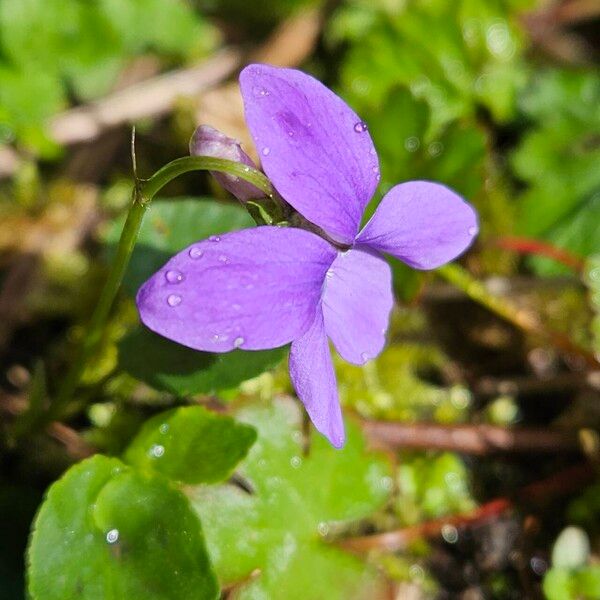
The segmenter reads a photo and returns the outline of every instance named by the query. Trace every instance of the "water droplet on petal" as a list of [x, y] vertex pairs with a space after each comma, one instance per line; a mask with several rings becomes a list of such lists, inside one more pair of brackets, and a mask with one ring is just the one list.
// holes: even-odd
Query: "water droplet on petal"
[[167, 304], [172, 307], [176, 307], [177, 306], [181, 303], [182, 299], [183, 298], [179, 295], [175, 294], [172, 294], [168, 296], [167, 300]]
[[371, 169], [374, 174], [378, 174], [379, 172], [379, 167], [375, 165], [371, 168]]
[[258, 98], [265, 97], [270, 95], [270, 92], [264, 88], [258, 86], [254, 86], [252, 92], [253, 90], [253, 95]]
[[108, 544], [113, 544], [117, 542], [119, 538], [119, 533], [118, 529], [112, 529], [106, 533], [106, 540]]
[[165, 449], [163, 445], [158, 444], [154, 444], [150, 449], [149, 451], [149, 455], [154, 458], [159, 458], [163, 456], [165, 452]]
[[242, 346], [244, 344], [245, 340], [243, 337], [238, 337], [233, 341], [234, 348], [238, 348]]
[[177, 270], [168, 270], [165, 274], [165, 278], [169, 283], [173, 284], [177, 284], [182, 282], [185, 278], [183, 273]]
[[219, 257], [219, 261], [223, 263], [227, 263], [229, 262], [229, 258], [225, 255], [220, 255]]
[[212, 242], [220, 242], [221, 238], [219, 236], [215, 235], [210, 235], [208, 239]]
[[302, 460], [300, 456], [294, 456], [290, 459], [290, 463], [293, 468], [297, 469], [301, 466], [302, 462]]
[[202, 257], [204, 253], [201, 249], [196, 247], [192, 247], [189, 251], [189, 254], [190, 258], [194, 259], [198, 259]]
[[269, 147], [264, 147], [262, 150], [262, 154], [263, 156], [267, 156], [269, 155], [271, 150], [270, 149]]
[[468, 234], [471, 236], [477, 235], [476, 234], [478, 230], [476, 226], [473, 226], [468, 229]]
[[357, 133], [362, 133], [368, 130], [368, 128], [367, 124], [361, 121], [357, 122], [354, 126], [354, 131]]
[[370, 357], [367, 353], [363, 352], [362, 354], [361, 352], [361, 358], [364, 364], [365, 363], [370, 359]]

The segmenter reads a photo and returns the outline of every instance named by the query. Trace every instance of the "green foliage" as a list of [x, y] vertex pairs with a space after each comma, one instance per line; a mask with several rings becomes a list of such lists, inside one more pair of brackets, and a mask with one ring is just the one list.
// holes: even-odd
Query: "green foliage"
[[119, 600], [123, 598], [178, 599], [217, 598], [218, 587], [209, 562], [199, 521], [183, 495], [162, 478], [142, 474], [126, 466], [117, 459], [95, 456], [76, 465], [51, 487], [36, 519], [29, 548], [29, 592], [33, 600], [47, 600], [71, 598]]
[[252, 352], [237, 350], [222, 354], [195, 351], [165, 339], [144, 328], [137, 328], [123, 339], [119, 346], [119, 364], [122, 369], [134, 377], [147, 383], [158, 390], [166, 391], [180, 397], [196, 394], [213, 394], [233, 389], [241, 383], [277, 366], [281, 361], [287, 352], [286, 348]]
[[478, 105], [484, 105], [498, 121], [506, 121], [514, 114], [516, 94], [525, 81], [526, 71], [521, 57], [524, 41], [511, 8], [516, 4], [497, 0], [470, 0], [459, 5], [438, 0], [413, 0], [405, 3], [371, 2], [364, 0], [351, 3], [339, 11], [330, 25], [329, 38], [332, 43], [349, 42], [350, 48], [341, 73], [342, 87], [350, 93], [358, 108], [365, 106], [378, 107], [383, 103], [390, 90], [397, 86], [408, 86], [415, 97], [425, 100], [433, 112], [428, 134], [433, 135], [445, 124], [460, 118], [473, 115]]
[[159, 473], [170, 479], [189, 484], [210, 483], [220, 481], [228, 477], [238, 462], [243, 459], [256, 439], [256, 431], [251, 427], [238, 423], [228, 416], [216, 415], [199, 406], [178, 408], [162, 413], [147, 421], [131, 443], [124, 456], [127, 462], [141, 469]]
[[[530, 184], [522, 195], [519, 219], [519, 232], [532, 237], [543, 237], [558, 246], [584, 256], [600, 252], [600, 223], [597, 217], [600, 207], [600, 171], [597, 167], [600, 160], [600, 76], [591, 72], [550, 70], [541, 73], [534, 79], [522, 101], [523, 111], [533, 124], [511, 157], [511, 163], [518, 177]], [[537, 258], [532, 264], [539, 274], [555, 274], [563, 269], [555, 263]]]
[[591, 304], [595, 314], [591, 326], [592, 336], [594, 349], [597, 354], [600, 354], [600, 255], [596, 255], [589, 258], [586, 265], [584, 277], [589, 289]]
[[467, 469], [459, 457], [454, 454], [446, 452], [437, 456], [409, 455], [404, 456], [398, 470], [398, 484], [400, 492], [395, 504], [397, 514], [403, 523], [410, 525], [429, 519], [440, 517], [446, 514], [453, 514], [467, 512], [475, 507], [474, 502], [470, 494], [469, 477]]
[[183, 0], [24, 0], [3, 0], [0, 4], [0, 119], [19, 142], [36, 150], [48, 153], [51, 147], [44, 136], [43, 127], [48, 118], [67, 105], [67, 96], [73, 92], [80, 99], [90, 99], [105, 94], [114, 83], [120, 71], [135, 56], [147, 50], [154, 50], [180, 60], [202, 52], [207, 39], [212, 42], [209, 29]]
[[191, 492], [193, 502], [202, 518], [211, 558], [222, 584], [242, 581], [258, 568], [261, 574], [238, 587], [236, 599], [264, 597], [272, 600], [366, 598], [376, 597], [377, 581], [372, 572], [356, 559], [322, 542], [334, 526], [368, 516], [385, 502], [392, 485], [389, 466], [382, 457], [365, 452], [364, 442], [355, 424], [347, 422], [348, 440], [343, 450], [334, 450], [319, 434], [311, 434], [309, 455], [303, 455], [300, 415], [298, 408], [289, 400], [280, 400], [267, 407], [256, 405], [243, 408], [235, 414], [239, 419], [256, 427], [259, 438], [239, 471], [251, 489], [249, 493], [231, 485], [216, 487], [200, 487]]

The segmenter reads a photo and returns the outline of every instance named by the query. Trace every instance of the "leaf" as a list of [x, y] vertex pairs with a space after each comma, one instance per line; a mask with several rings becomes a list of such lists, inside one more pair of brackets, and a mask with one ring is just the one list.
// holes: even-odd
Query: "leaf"
[[[211, 234], [222, 233], [251, 226], [253, 222], [247, 212], [238, 204], [228, 204], [204, 198], [175, 198], [167, 200], [154, 200], [151, 204], [142, 224], [137, 244], [124, 280], [124, 289], [134, 296], [140, 285], [165, 263], [172, 255], [199, 240], [207, 238]], [[107, 243], [114, 247], [118, 240], [123, 226], [124, 218], [117, 220], [107, 236]]]
[[[338, 12], [333, 21], [334, 43], [341, 41], [336, 20], [341, 18], [347, 22], [360, 21], [366, 25], [349, 29], [350, 47], [341, 70], [341, 88], [351, 91], [355, 108], [370, 106], [375, 109], [395, 86], [408, 86], [415, 97], [426, 101], [432, 111], [431, 133], [435, 134], [447, 123], [468, 116], [473, 116], [478, 105], [485, 105], [497, 121], [507, 121], [514, 114], [516, 94], [525, 81], [525, 71], [522, 61], [523, 36], [509, 7], [502, 1], [470, 0], [457, 7], [454, 3], [430, 1], [404, 3], [393, 9], [386, 2], [376, 3], [356, 2]], [[353, 18], [353, 12], [358, 12], [359, 17]]]
[[218, 597], [217, 584], [207, 556], [200, 524], [184, 496], [161, 478], [149, 477], [136, 472], [116, 459], [97, 455], [74, 466], [58, 481], [51, 486], [36, 518], [28, 552], [29, 565], [28, 588], [33, 600], [63, 600], [67, 598], [119, 600], [126, 598], [138, 598], [162, 600], [209, 599]]
[[239, 409], [235, 417], [254, 426], [259, 432], [258, 440], [239, 470], [254, 492], [249, 494], [231, 485], [196, 488], [189, 492], [204, 524], [210, 555], [221, 582], [227, 584], [241, 581], [259, 568], [260, 574], [236, 588], [235, 599], [258, 598], [297, 600], [379, 598], [378, 580], [370, 570], [356, 558], [322, 542], [330, 528], [368, 516], [383, 505], [389, 494], [391, 483], [389, 464], [381, 456], [366, 452], [364, 441], [355, 423], [347, 422], [348, 440], [343, 450], [334, 450], [321, 435], [312, 434], [309, 456], [303, 456], [300, 412], [291, 399], [280, 399], [270, 406], [250, 405]]
[[[511, 164], [516, 174], [530, 186], [521, 196], [518, 224], [520, 234], [532, 237], [541, 237], [564, 249], [585, 256], [600, 252], [600, 225], [596, 217], [600, 204], [600, 171], [597, 167], [600, 157], [598, 141], [600, 134], [600, 77], [596, 73], [547, 70], [536, 78], [522, 99], [523, 109], [534, 123], [511, 156]], [[535, 258], [530, 262], [538, 274], [549, 275], [564, 272], [565, 268], [548, 259]]]
[[253, 428], [237, 422], [230, 417], [212, 413], [200, 406], [178, 408], [164, 412], [148, 420], [130, 444], [124, 456], [127, 462], [143, 470], [155, 471], [170, 479], [189, 484], [212, 483], [224, 480], [229, 476], [239, 461], [243, 459], [256, 439], [256, 433]]
[[237, 350], [227, 353], [218, 354], [196, 351], [170, 341], [141, 326], [126, 336], [119, 345], [119, 366], [131, 375], [155, 388], [182, 397], [198, 394], [211, 394], [235, 388], [242, 382], [255, 377], [279, 364], [287, 352], [286, 348], [252, 352]]

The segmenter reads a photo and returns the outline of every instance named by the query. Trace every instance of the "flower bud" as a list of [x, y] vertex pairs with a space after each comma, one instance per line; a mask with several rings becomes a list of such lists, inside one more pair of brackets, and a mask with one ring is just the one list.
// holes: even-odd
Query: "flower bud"
[[[256, 169], [256, 166], [248, 155], [242, 150], [240, 142], [207, 125], [199, 125], [195, 131], [190, 141], [190, 154], [196, 156], [207, 156], [235, 161]], [[211, 173], [223, 188], [227, 190], [242, 202], [252, 199], [262, 198], [265, 194], [253, 185], [234, 175], [211, 171]]]

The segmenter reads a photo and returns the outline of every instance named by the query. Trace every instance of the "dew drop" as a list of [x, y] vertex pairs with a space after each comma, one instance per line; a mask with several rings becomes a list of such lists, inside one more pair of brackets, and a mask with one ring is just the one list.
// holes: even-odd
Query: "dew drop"
[[271, 151], [269, 147], [264, 147], [262, 150], [262, 154], [263, 156], [267, 156], [269, 155]]
[[371, 170], [374, 174], [378, 174], [379, 172], [379, 167], [375, 165], [375, 166], [372, 167]]
[[253, 90], [253, 95], [258, 98], [265, 97], [270, 95], [270, 92], [264, 88], [258, 86], [254, 86], [252, 92]]
[[405, 144], [404, 145], [406, 150], [410, 152], [415, 152], [420, 146], [420, 142], [419, 138], [415, 136], [411, 136], [405, 140]]
[[428, 153], [433, 157], [439, 156], [442, 153], [443, 149], [443, 144], [440, 142], [434, 142], [429, 145], [428, 149]]
[[329, 526], [328, 524], [324, 522], [320, 522], [317, 527], [318, 533], [323, 537], [327, 536], [329, 532]]
[[119, 533], [118, 529], [112, 529], [106, 533], [106, 539], [107, 543], [112, 544], [116, 543], [119, 539]]
[[476, 235], [477, 231], [477, 227], [475, 226], [473, 226], [468, 229], [468, 233], [471, 237], [472, 236]]
[[190, 258], [194, 259], [198, 259], [202, 257], [204, 253], [201, 249], [196, 247], [193, 247], [189, 250], [189, 254]]
[[168, 270], [165, 274], [165, 278], [169, 283], [173, 284], [177, 284], [182, 282], [185, 278], [183, 273], [177, 270]]
[[234, 347], [234, 348], [238, 348], [242, 346], [244, 344], [245, 340], [243, 337], [236, 337], [233, 343]]
[[301, 466], [302, 462], [302, 460], [300, 456], [294, 456], [290, 459], [290, 463], [293, 468], [297, 469]]
[[370, 359], [370, 357], [367, 353], [363, 352], [362, 354], [361, 352], [361, 358], [364, 364], [365, 363]]
[[149, 451], [149, 455], [154, 458], [159, 458], [163, 456], [165, 452], [165, 449], [163, 445], [157, 444], [153, 444], [155, 445], [152, 445]]
[[223, 263], [227, 263], [229, 262], [229, 258], [225, 255], [220, 255], [219, 257], [219, 261]]
[[386, 476], [382, 478], [380, 482], [381, 488], [387, 491], [391, 490], [393, 486], [393, 480], [390, 476]]
[[159, 429], [160, 433], [164, 435], [165, 434], [169, 431], [169, 425], [168, 423], [164, 423], [160, 425]]
[[354, 131], [357, 133], [362, 133], [368, 130], [368, 128], [367, 124], [361, 121], [357, 122], [354, 126]]
[[595, 268], [590, 271], [589, 272], [589, 279], [594, 282], [600, 281], [600, 267], [596, 268]]
[[168, 296], [167, 300], [167, 304], [172, 307], [176, 307], [177, 306], [181, 303], [182, 299], [183, 298], [179, 295], [175, 294], [172, 294]]
[[208, 239], [212, 242], [220, 242], [221, 238], [219, 236], [215, 235], [210, 235]]

